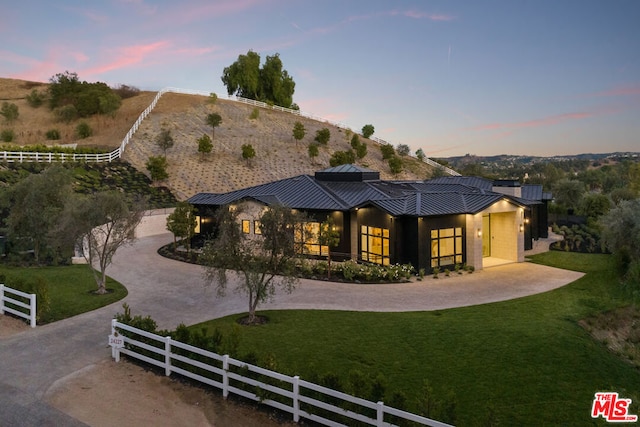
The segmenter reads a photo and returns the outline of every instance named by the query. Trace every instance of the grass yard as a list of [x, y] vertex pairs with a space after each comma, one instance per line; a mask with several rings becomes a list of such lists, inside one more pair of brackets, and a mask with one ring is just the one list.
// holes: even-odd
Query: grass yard
[[107, 279], [107, 289], [114, 291], [104, 295], [96, 295], [91, 292], [96, 290], [97, 286], [92, 274], [87, 265], [79, 265], [52, 267], [35, 267], [23, 268], [0, 265], [0, 274], [5, 276], [4, 284], [9, 287], [27, 292], [33, 292], [31, 285], [40, 278], [46, 281], [50, 301], [49, 310], [42, 314], [37, 324], [44, 324], [70, 317], [102, 307], [122, 299], [128, 294], [124, 286], [110, 278]]
[[[387, 402], [392, 391], [401, 391], [407, 396], [407, 410], [422, 412], [419, 402], [425, 399], [424, 381], [428, 381], [435, 397], [443, 405], [456, 403], [456, 425], [574, 425], [579, 426], [605, 424], [590, 418], [590, 412], [594, 393], [598, 391], [617, 391], [621, 396], [633, 400], [631, 412], [637, 414], [640, 401], [640, 371], [610, 352], [579, 326], [579, 320], [605, 310], [614, 309], [628, 304], [620, 289], [610, 256], [603, 255], [551, 252], [534, 257], [535, 262], [587, 272], [583, 278], [567, 286], [547, 293], [505, 302], [433, 312], [386, 313], [320, 311], [271, 311], [259, 313], [269, 317], [270, 322], [263, 326], [242, 328], [239, 355], [254, 352], [263, 358], [270, 354], [274, 355], [279, 371], [311, 380], [332, 372], [345, 380], [354, 369], [372, 378], [382, 372], [387, 382]], [[204, 325], [211, 331], [217, 327], [226, 335], [231, 334], [236, 315], [192, 327], [199, 330]], [[438, 418], [438, 411], [433, 411], [430, 416]]]

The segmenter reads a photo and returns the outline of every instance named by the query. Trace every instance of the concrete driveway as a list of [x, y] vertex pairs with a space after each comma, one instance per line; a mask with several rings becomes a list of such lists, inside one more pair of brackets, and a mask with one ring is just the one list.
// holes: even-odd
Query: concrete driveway
[[[43, 396], [57, 382], [111, 356], [106, 343], [111, 320], [125, 302], [131, 306], [133, 314], [149, 315], [156, 320], [160, 328], [173, 328], [180, 323], [193, 324], [210, 319], [247, 311], [246, 298], [231, 291], [223, 298], [217, 297], [215, 289], [205, 286], [201, 267], [162, 258], [156, 252], [158, 248], [172, 240], [171, 234], [160, 234], [138, 239], [134, 245], [120, 249], [107, 273], [129, 289], [129, 295], [122, 301], [101, 309], [48, 325], [40, 326], [0, 340], [0, 425], [15, 426], [73, 426], [82, 424], [44, 403]], [[472, 274], [456, 275], [401, 284], [371, 285], [343, 284], [303, 279], [293, 294], [278, 294], [273, 302], [263, 305], [260, 309], [322, 309], [368, 311], [417, 311], [434, 310], [507, 300], [547, 291], [563, 286], [579, 278], [583, 274], [527, 263], [521, 263], [489, 268]]]

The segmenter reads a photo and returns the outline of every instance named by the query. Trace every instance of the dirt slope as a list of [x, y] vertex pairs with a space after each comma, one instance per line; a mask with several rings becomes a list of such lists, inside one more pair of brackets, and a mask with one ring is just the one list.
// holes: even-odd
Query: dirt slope
[[[223, 192], [302, 174], [310, 174], [328, 166], [332, 152], [350, 149], [350, 133], [325, 123], [269, 109], [259, 109], [259, 118], [250, 119], [254, 107], [233, 101], [221, 99], [214, 105], [207, 103], [207, 97], [169, 93], [164, 95], [154, 110], [142, 124], [126, 150], [123, 159], [145, 173], [145, 164], [150, 156], [163, 154], [154, 142], [162, 127], [171, 130], [176, 145], [166, 153], [169, 164], [169, 178], [165, 184], [172, 190], [178, 199], [185, 199], [199, 192]], [[45, 140], [44, 135], [48, 129], [56, 128], [60, 130], [63, 139], [57, 143], [76, 143], [82, 146], [116, 148], [142, 111], [149, 105], [155, 94], [148, 92], [124, 100], [121, 108], [113, 117], [99, 116], [87, 120], [94, 130], [94, 136], [84, 140], [77, 140], [74, 135], [76, 122], [68, 125], [57, 123], [46, 105], [36, 109], [29, 106], [24, 98], [34, 89], [46, 90], [45, 84], [0, 78], [0, 101], [12, 102], [19, 106], [20, 117], [13, 125], [0, 120], [0, 129], [11, 128], [16, 134], [15, 143], [25, 145], [50, 142]], [[404, 171], [396, 176], [391, 175], [387, 163], [383, 160], [377, 143], [361, 138], [367, 144], [368, 153], [358, 164], [381, 172], [382, 179], [425, 179], [432, 175], [432, 167], [406, 156]], [[212, 135], [212, 129], [205, 123], [206, 115], [212, 112], [220, 114], [223, 122], [215, 130], [213, 152], [204, 159], [197, 151], [197, 139], [206, 133]], [[330, 129], [331, 139], [328, 145], [320, 147], [320, 155], [313, 161], [309, 158], [307, 148], [318, 130], [325, 127]], [[306, 137], [297, 144], [291, 135], [295, 121], [303, 122], [306, 130]], [[242, 144], [252, 144], [257, 156], [249, 164], [241, 158]]]

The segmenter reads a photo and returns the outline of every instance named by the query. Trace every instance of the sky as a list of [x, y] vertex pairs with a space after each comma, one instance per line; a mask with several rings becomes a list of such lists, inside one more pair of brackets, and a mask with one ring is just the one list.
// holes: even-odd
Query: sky
[[343, 123], [358, 131], [366, 124], [374, 124], [376, 136], [395, 145], [406, 144], [414, 151], [420, 148], [430, 157], [509, 154], [546, 156], [640, 150], [640, 1], [636, 0], [293, 0], [24, 0], [0, 5], [0, 77], [45, 81], [64, 71], [76, 72], [82, 81], [132, 85], [143, 90], [158, 90], [167, 86], [212, 92], [226, 98], [227, 91], [221, 80], [224, 69], [252, 49], [264, 59], [277, 53], [296, 84], [293, 98], [303, 112]]

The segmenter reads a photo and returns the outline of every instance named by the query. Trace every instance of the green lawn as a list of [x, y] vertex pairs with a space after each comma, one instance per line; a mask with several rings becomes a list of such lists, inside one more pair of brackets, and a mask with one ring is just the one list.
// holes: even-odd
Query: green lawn
[[87, 265], [79, 265], [52, 267], [35, 267], [23, 268], [0, 265], [0, 273], [5, 276], [4, 284], [9, 287], [28, 292], [33, 292], [28, 286], [40, 277], [48, 283], [48, 290], [50, 301], [50, 309], [39, 319], [38, 324], [49, 323], [103, 307], [124, 298], [127, 294], [126, 288], [119, 283], [110, 278], [107, 279], [107, 289], [114, 291], [104, 295], [96, 295], [91, 292], [98, 288], [90, 270]]
[[[388, 383], [387, 391], [399, 390], [406, 394], [409, 410], [420, 412], [416, 402], [424, 397], [423, 384], [426, 379], [439, 397], [453, 392], [457, 401], [457, 425], [595, 425], [589, 414], [595, 391], [610, 390], [619, 392], [622, 397], [633, 399], [632, 413], [637, 413], [640, 400], [640, 372], [611, 353], [602, 345], [594, 341], [577, 323], [581, 318], [626, 304], [613, 270], [613, 261], [610, 256], [553, 252], [534, 257], [536, 262], [587, 272], [585, 277], [567, 286], [547, 293], [505, 302], [433, 312], [383, 313], [290, 310], [261, 312], [270, 318], [268, 325], [242, 328], [239, 353], [274, 354], [279, 371], [312, 379], [330, 372], [346, 378], [354, 369], [373, 377], [382, 372]], [[192, 327], [218, 328], [229, 335], [238, 316], [231, 316]]]

